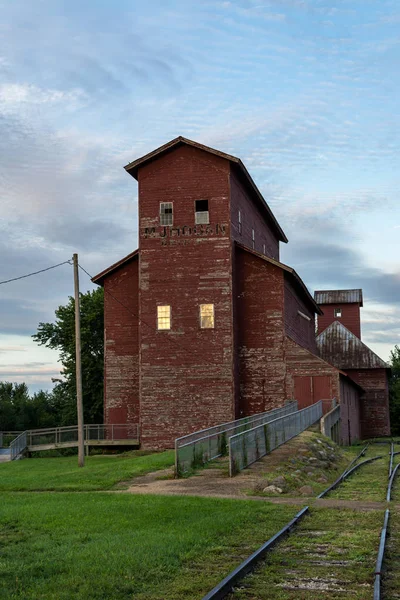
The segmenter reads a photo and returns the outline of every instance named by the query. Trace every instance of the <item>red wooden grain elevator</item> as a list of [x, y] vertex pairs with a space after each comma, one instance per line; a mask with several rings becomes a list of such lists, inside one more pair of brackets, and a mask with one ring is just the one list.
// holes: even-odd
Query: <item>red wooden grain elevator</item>
[[179, 137], [124, 167], [139, 184], [139, 248], [92, 279], [105, 288], [105, 423], [140, 423], [141, 446], [155, 448], [172, 447], [175, 438], [206, 427], [280, 406], [295, 396], [302, 406], [324, 398], [328, 410], [333, 396], [360, 395], [360, 384], [319, 355], [315, 335], [315, 314], [324, 319], [323, 312], [295, 271], [279, 261], [279, 243], [288, 239], [240, 159], [184, 138]]

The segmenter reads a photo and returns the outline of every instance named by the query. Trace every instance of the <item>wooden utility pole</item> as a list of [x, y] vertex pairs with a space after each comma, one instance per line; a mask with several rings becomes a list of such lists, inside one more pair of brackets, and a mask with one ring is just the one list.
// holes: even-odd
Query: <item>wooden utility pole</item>
[[82, 376], [81, 367], [81, 347], [80, 324], [80, 309], [79, 286], [78, 254], [73, 254], [74, 278], [75, 304], [75, 333], [76, 355], [76, 382], [77, 404], [78, 439], [78, 463], [79, 467], [84, 467], [84, 435], [83, 412]]

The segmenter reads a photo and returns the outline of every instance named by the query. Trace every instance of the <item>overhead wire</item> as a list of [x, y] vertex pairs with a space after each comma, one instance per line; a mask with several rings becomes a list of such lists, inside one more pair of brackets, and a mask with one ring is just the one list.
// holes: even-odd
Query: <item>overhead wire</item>
[[9, 283], [15, 281], [19, 280], [48, 271], [52, 269], [54, 269], [65, 264], [70, 264], [71, 266], [71, 259], [68, 260], [63, 262], [43, 269], [33, 272], [17, 277], [2, 281], [0, 281], [0, 285]]

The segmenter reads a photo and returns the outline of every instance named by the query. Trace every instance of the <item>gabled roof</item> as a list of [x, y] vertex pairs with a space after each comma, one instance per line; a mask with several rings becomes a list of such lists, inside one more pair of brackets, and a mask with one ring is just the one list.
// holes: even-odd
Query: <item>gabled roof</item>
[[358, 303], [362, 308], [363, 304], [363, 300], [362, 289], [351, 289], [349, 290], [325, 290], [315, 291], [314, 298], [317, 303], [321, 305], [335, 304], [339, 304]]
[[287, 273], [291, 277], [293, 281], [301, 290], [306, 299], [313, 308], [314, 312], [321, 315], [323, 312], [314, 300], [303, 281], [294, 269], [276, 260], [266, 256], [239, 243], [235, 241], [235, 245], [242, 250], [247, 252], [281, 269]]
[[139, 250], [137, 249], [120, 260], [110, 266], [92, 278], [92, 282], [99, 285], [103, 285], [104, 279], [115, 271], [122, 266], [130, 261], [138, 258], [139, 254]]
[[133, 161], [124, 167], [129, 174], [137, 180], [138, 178], [138, 169], [148, 163], [154, 160], [163, 154], [169, 152], [179, 146], [184, 144], [218, 156], [228, 161], [236, 167], [254, 193], [256, 198], [262, 209], [266, 212], [274, 227], [280, 241], [285, 242], [289, 242], [278, 222], [273, 214], [246, 168], [240, 159], [232, 155], [220, 151], [180, 136], [172, 140], [140, 158]]
[[355, 335], [345, 327], [338, 321], [334, 321], [331, 325], [320, 334], [316, 338], [319, 354], [323, 359], [339, 368], [344, 370], [351, 369], [390, 368], [389, 365], [378, 356]]

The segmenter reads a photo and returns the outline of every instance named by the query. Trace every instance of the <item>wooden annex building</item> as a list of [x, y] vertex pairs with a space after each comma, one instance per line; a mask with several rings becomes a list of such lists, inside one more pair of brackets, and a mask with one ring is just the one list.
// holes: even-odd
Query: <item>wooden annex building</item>
[[[104, 407], [106, 423], [140, 423], [141, 447], [172, 448], [175, 438], [206, 427], [281, 406], [289, 399], [297, 398], [300, 408], [324, 398], [327, 411], [334, 397], [342, 404], [342, 436], [345, 442], [371, 435], [390, 434], [387, 381], [387, 365], [361, 342], [359, 309], [362, 304], [361, 290], [316, 293], [314, 299], [295, 270], [279, 262], [279, 244], [289, 241], [240, 159], [184, 138], [179, 137], [124, 167], [139, 184], [139, 248], [92, 279], [105, 289], [105, 335]], [[315, 335], [315, 315], [318, 319], [319, 335]]]

